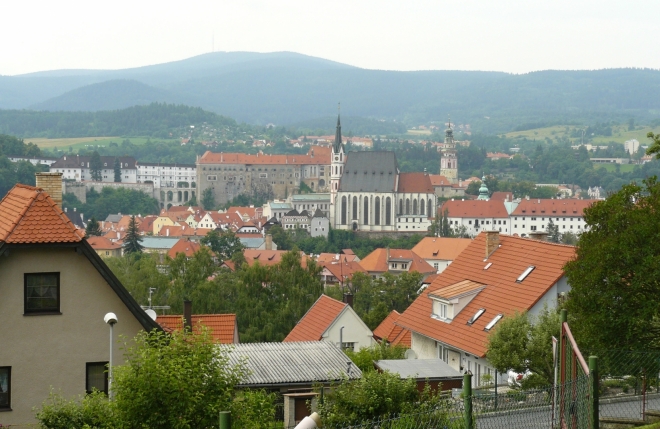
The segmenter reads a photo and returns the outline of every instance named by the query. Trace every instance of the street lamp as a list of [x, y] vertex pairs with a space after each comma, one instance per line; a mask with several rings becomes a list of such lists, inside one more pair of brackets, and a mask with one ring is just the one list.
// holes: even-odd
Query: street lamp
[[108, 395], [111, 400], [112, 398], [112, 378], [113, 356], [113, 326], [118, 322], [117, 317], [114, 313], [110, 312], [104, 316], [104, 322], [110, 326], [110, 350], [108, 370]]

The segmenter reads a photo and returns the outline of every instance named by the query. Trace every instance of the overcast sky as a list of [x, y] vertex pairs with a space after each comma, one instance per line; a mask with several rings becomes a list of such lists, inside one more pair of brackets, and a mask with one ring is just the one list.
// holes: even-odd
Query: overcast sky
[[48, 1], [21, 0], [4, 3], [0, 31], [0, 74], [11, 75], [43, 70], [71, 68], [117, 69], [179, 60], [212, 51], [252, 51], [259, 52], [292, 51], [366, 68], [400, 70], [444, 69], [461, 70], [493, 70], [520, 73], [545, 69], [592, 69], [622, 67], [660, 68], [659, 0], [324, 0], [229, 0], [168, 2], [147, 0], [79, 1], [70, 0]]

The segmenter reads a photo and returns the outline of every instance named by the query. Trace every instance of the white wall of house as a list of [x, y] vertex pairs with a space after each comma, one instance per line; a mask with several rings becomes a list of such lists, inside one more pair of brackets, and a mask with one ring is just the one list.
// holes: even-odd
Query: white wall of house
[[452, 261], [448, 260], [438, 259], [425, 259], [425, 261], [435, 269], [438, 274], [442, 272], [450, 265]]
[[512, 234], [524, 235], [528, 235], [533, 232], [540, 231], [546, 231], [550, 220], [559, 228], [559, 233], [571, 232], [575, 234], [579, 234], [585, 230], [587, 226], [582, 214], [569, 216], [567, 213], [555, 214], [551, 217], [544, 214], [538, 215], [514, 215], [511, 216], [511, 228]]
[[543, 310], [546, 305], [548, 309], [556, 308], [558, 304], [558, 298], [561, 293], [566, 294], [571, 290], [566, 277], [562, 276], [541, 298], [529, 311], [528, 314], [533, 317], [538, 316]]
[[335, 320], [323, 334], [322, 339], [333, 343], [339, 346], [340, 340], [340, 331], [342, 326], [344, 326], [342, 337], [342, 341], [345, 345], [348, 343], [354, 343], [354, 350], [358, 350], [362, 348], [370, 346], [376, 342], [373, 337], [373, 333], [360, 318], [351, 307], [347, 307]]

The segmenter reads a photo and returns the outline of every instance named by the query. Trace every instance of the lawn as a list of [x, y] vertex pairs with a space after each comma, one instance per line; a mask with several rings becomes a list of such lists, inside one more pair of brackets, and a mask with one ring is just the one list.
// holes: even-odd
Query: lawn
[[414, 135], [430, 135], [432, 134], [431, 130], [418, 130], [420, 129], [415, 130], [409, 129], [411, 130], [407, 130], [407, 134]]
[[[59, 138], [55, 139], [41, 138], [25, 138], [24, 143], [33, 143], [43, 149], [66, 149], [70, 147], [74, 150], [85, 149], [92, 149], [95, 147], [104, 147], [113, 142], [119, 145], [126, 139], [130, 140], [130, 142], [137, 145], [143, 144], [150, 138], [144, 137], [83, 137], [79, 138]], [[160, 141], [164, 139], [156, 139]]]
[[[589, 143], [597, 145], [603, 145], [611, 143], [617, 143], [622, 144], [626, 141], [632, 139], [637, 139], [641, 145], [647, 145], [650, 141], [646, 136], [648, 132], [660, 133], [660, 127], [650, 128], [652, 127], [640, 127], [632, 131], [628, 131], [627, 125], [621, 125], [619, 126], [613, 126], [612, 132], [612, 136], [593, 136]], [[526, 138], [530, 140], [544, 140], [547, 138], [553, 139], [557, 137], [561, 138], [565, 136], [570, 136], [575, 129], [580, 130], [586, 127], [571, 125], [559, 125], [555, 126], [508, 133], [503, 136], [514, 139], [517, 138]], [[574, 144], [579, 144], [581, 137], [569, 137]]]
[[[614, 172], [616, 169], [616, 165], [612, 163], [594, 163], [593, 165], [594, 169], [597, 169], [601, 167], [605, 168], [608, 172]], [[634, 170], [635, 165], [633, 164], [620, 164], [620, 172], [623, 173], [630, 172]]]

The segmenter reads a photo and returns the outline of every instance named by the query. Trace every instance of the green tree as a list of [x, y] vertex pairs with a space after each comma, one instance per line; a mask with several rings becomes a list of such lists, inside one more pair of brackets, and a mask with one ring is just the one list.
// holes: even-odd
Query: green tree
[[283, 229], [280, 225], [273, 225], [269, 230], [269, 234], [271, 234], [273, 242], [277, 244], [278, 250], [292, 250], [295, 244], [294, 243], [291, 234]]
[[162, 273], [158, 270], [159, 260], [159, 255], [147, 253], [143, 253], [138, 259], [129, 255], [105, 259], [105, 261], [115, 275], [135, 299], [139, 303], [143, 305], [147, 305], [150, 294], [150, 290], [152, 290], [152, 301], [153, 305], [170, 305], [171, 287], [171, 279], [166, 275]]
[[407, 348], [400, 345], [389, 345], [386, 340], [379, 344], [375, 344], [369, 347], [362, 348], [357, 351], [345, 350], [345, 353], [358, 368], [364, 373], [376, 370], [373, 363], [378, 360], [389, 359], [404, 359]]
[[135, 215], [132, 215], [129, 224], [127, 232], [124, 239], [124, 252], [127, 254], [141, 253], [143, 251], [143, 247], [141, 243], [142, 239], [139, 233]]
[[215, 197], [212, 188], [206, 188], [202, 193], [201, 203], [204, 210], [211, 210], [215, 209], [216, 205]]
[[118, 157], [115, 157], [113, 169], [114, 169], [114, 182], [120, 182], [122, 181], [121, 174], [121, 163]]
[[585, 210], [584, 218], [587, 225], [578, 242], [575, 259], [566, 264], [565, 270], [571, 289], [567, 303], [569, 315], [579, 322], [573, 325], [576, 338], [587, 350], [606, 349], [621, 349], [644, 350], [660, 347], [658, 340], [660, 308], [657, 303], [660, 298], [660, 267], [657, 262], [660, 251], [660, 240], [655, 239], [660, 229], [660, 184], [655, 176], [643, 181], [643, 186], [634, 183], [626, 185], [619, 191], [609, 195], [606, 200], [597, 202]]
[[561, 239], [561, 234], [560, 234], [558, 225], [555, 225], [551, 218], [550, 219], [547, 226], [546, 231], [548, 235], [547, 237], [548, 241], [555, 243], [559, 243]]
[[103, 233], [100, 226], [99, 222], [92, 216], [88, 222], [88, 223], [85, 229], [86, 235], [88, 237], [97, 236], [101, 236]]
[[102, 173], [103, 165], [99, 154], [96, 150], [91, 154], [89, 169], [90, 167], [90, 173], [92, 181], [102, 181]]
[[168, 259], [171, 279], [172, 279], [172, 300], [175, 302], [171, 303], [173, 311], [182, 310], [182, 304], [184, 300], [192, 300], [194, 293], [201, 283], [206, 282], [209, 277], [215, 272], [216, 268], [208, 247], [201, 247], [193, 256], [189, 258], [183, 253], [179, 253], [172, 259]]
[[208, 234], [199, 241], [210, 248], [215, 253], [216, 257], [222, 261], [230, 259], [234, 254], [243, 252], [244, 248], [240, 240], [232, 230], [228, 229], [219, 233], [214, 230], [207, 233]]
[[487, 352], [487, 358], [499, 372], [503, 373], [509, 370], [521, 373], [529, 371], [537, 375], [536, 379], [542, 384], [547, 385], [552, 384], [554, 373], [552, 350], [552, 336], [558, 337], [560, 321], [557, 311], [553, 309], [544, 308], [537, 318], [530, 320], [528, 313], [517, 313], [504, 318], [488, 337]]

